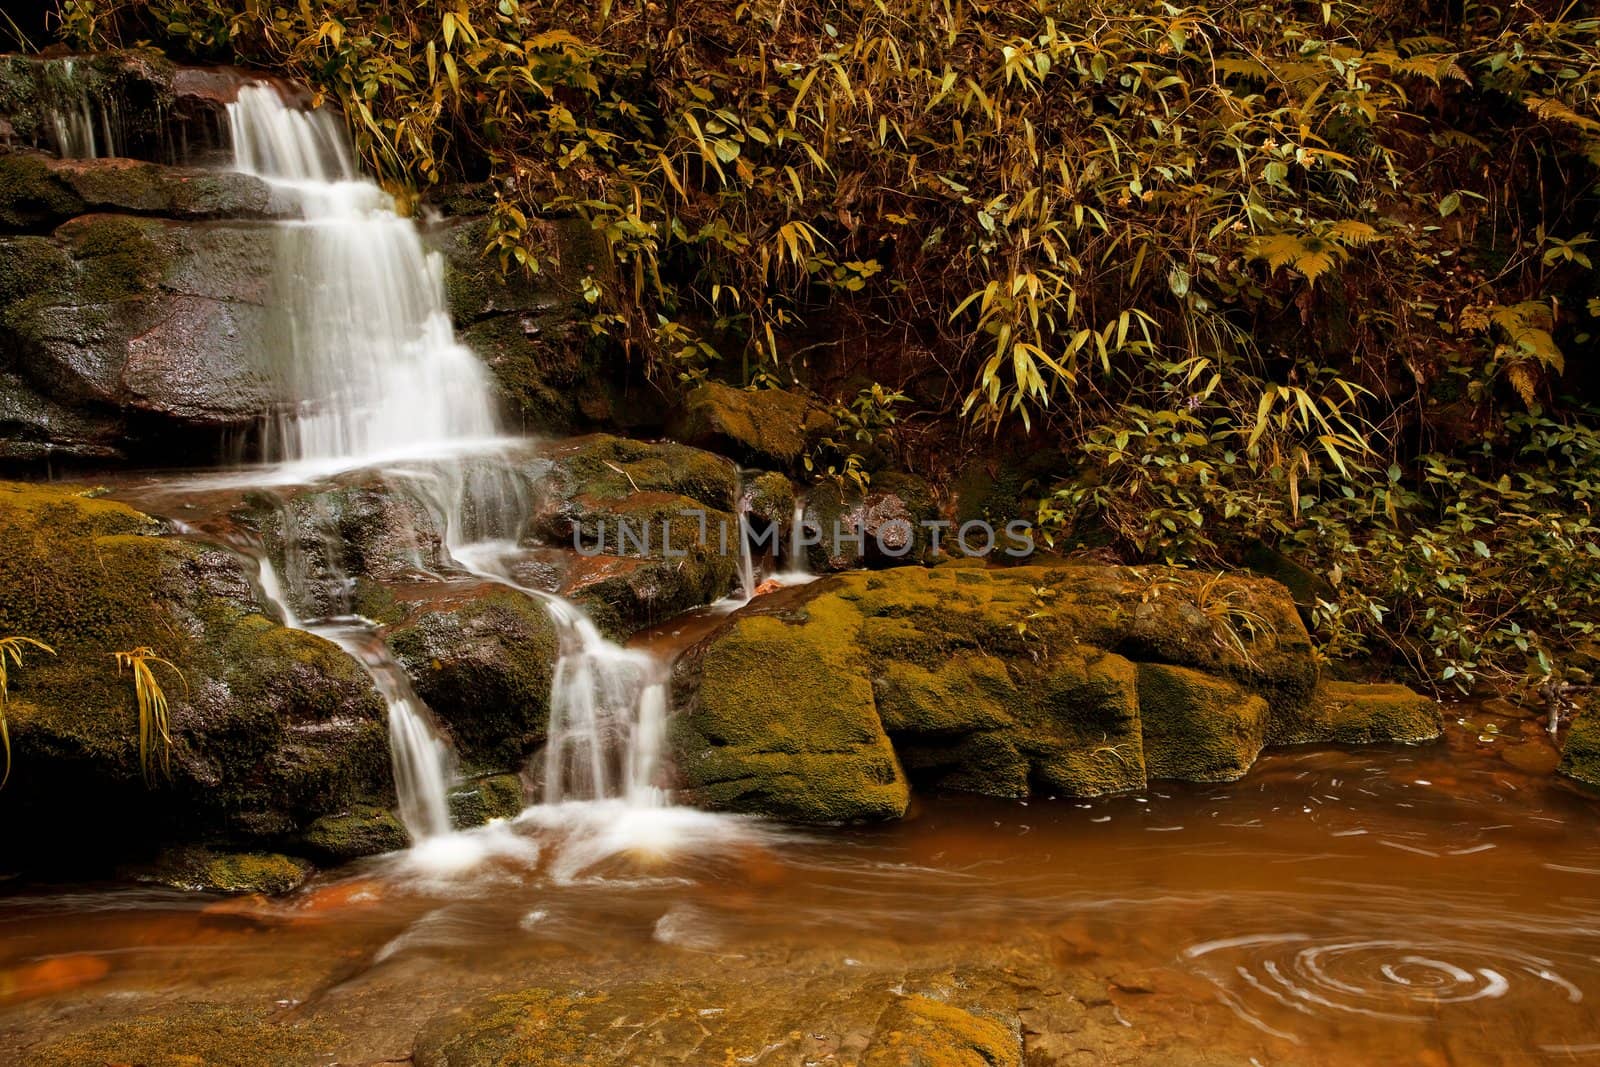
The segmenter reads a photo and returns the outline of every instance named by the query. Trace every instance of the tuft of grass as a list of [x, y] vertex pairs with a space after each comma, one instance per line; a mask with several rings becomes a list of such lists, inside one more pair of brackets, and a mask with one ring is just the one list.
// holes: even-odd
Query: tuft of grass
[[149, 646], [140, 646], [130, 651], [112, 653], [117, 663], [119, 675], [125, 667], [132, 673], [139, 716], [139, 749], [141, 766], [147, 785], [152, 781], [154, 761], [158, 756], [163, 776], [170, 778], [170, 760], [171, 742], [168, 699], [154, 672], [154, 667], [162, 666], [171, 670], [187, 690], [187, 682], [181, 670], [174, 664], [158, 655]]
[[6, 712], [9, 681], [7, 661], [8, 656], [14, 666], [21, 666], [24, 647], [32, 646], [54, 655], [54, 650], [42, 642], [32, 638], [20, 636], [0, 637], [0, 751], [3, 751], [4, 771], [0, 775], [0, 788], [8, 781], [11, 765], [11, 754]]

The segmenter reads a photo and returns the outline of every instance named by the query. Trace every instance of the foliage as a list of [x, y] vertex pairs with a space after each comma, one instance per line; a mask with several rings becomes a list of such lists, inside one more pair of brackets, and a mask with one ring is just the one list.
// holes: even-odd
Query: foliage
[[155, 762], [159, 759], [163, 775], [170, 777], [170, 753], [172, 742], [169, 725], [167, 697], [153, 670], [156, 665], [168, 668], [186, 685], [182, 671], [169, 661], [156, 655], [152, 648], [141, 646], [130, 651], [113, 653], [119, 673], [124, 669], [129, 670], [133, 680], [139, 720], [139, 749], [141, 766], [147, 783], [153, 779]]
[[[1564, 494], [1556, 456], [1587, 454], [1595, 415], [1565, 402], [1600, 313], [1593, 266], [1596, 168], [1600, 166], [1600, 17], [1564, 0], [1495, 5], [1469, 0], [1183, 3], [1128, 0], [671, 0], [667, 1], [474, 0], [398, 5], [379, 0], [64, 0], [62, 32], [92, 47], [152, 41], [180, 56], [247, 63], [302, 80], [343, 109], [368, 165], [396, 190], [487, 179], [495, 198], [489, 252], [507, 269], [539, 269], [536, 217], [582, 214], [607, 238], [614, 264], [585, 285], [596, 326], [670, 380], [737, 371], [738, 380], [882, 380], [915, 397], [919, 413], [1081, 454], [1040, 516], [1067, 538], [1093, 521], [1131, 558], [1222, 563], [1259, 538], [1336, 577], [1336, 600], [1317, 608], [1320, 636], [1334, 654], [1386, 640], [1435, 681], [1544, 673], [1582, 632], [1572, 595], [1552, 598], [1551, 573], [1585, 589], [1595, 544], [1586, 489]], [[817, 461], [817, 473], [860, 482], [874, 457], [845, 433]]]
[[8, 780], [11, 767], [11, 753], [9, 731], [6, 716], [6, 707], [9, 700], [9, 678], [7, 662], [8, 657], [14, 666], [22, 666], [24, 647], [32, 646], [54, 656], [54, 651], [51, 647], [33, 638], [18, 636], [0, 637], [0, 748], [4, 757], [4, 773], [0, 775], [0, 788]]

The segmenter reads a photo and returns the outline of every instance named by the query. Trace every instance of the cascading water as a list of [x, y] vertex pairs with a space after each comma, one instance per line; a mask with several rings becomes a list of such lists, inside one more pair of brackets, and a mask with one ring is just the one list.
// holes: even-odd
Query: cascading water
[[272, 86], [243, 87], [228, 110], [237, 170], [265, 179], [301, 218], [281, 227], [276, 281], [283, 326], [272, 358], [289, 407], [268, 425], [268, 457], [340, 468], [364, 466], [392, 457], [458, 450], [494, 436], [498, 430], [493, 396], [484, 367], [454, 336], [445, 297], [442, 256], [428, 252], [414, 223], [397, 215], [392, 197], [359, 173], [337, 122], [327, 113], [289, 109]]
[[[474, 355], [455, 340], [446, 304], [440, 256], [426, 252], [414, 224], [397, 216], [391, 198], [359, 174], [336, 123], [324, 114], [288, 109], [273, 88], [245, 87], [229, 110], [237, 169], [266, 179], [300, 217], [283, 225], [276, 286], [286, 328], [273, 358], [288, 407], [269, 427], [269, 456], [289, 462], [279, 473], [287, 480], [317, 473], [373, 467], [426, 508], [441, 535], [447, 563], [543, 600], [558, 628], [561, 646], [550, 697], [551, 715], [544, 764], [544, 798], [550, 806], [576, 801], [619, 801], [629, 810], [661, 808], [667, 800], [656, 782], [665, 730], [666, 694], [660, 666], [646, 653], [627, 650], [606, 639], [578, 606], [517, 582], [512, 569], [531, 504], [527, 478], [503, 445], [488, 377]], [[402, 815], [415, 842], [447, 833], [450, 751], [372, 624], [351, 614], [348, 603], [326, 618], [302, 621], [295, 604], [316, 602], [304, 561], [307, 546], [330, 562], [339, 555], [333, 543], [299, 546], [291, 536], [284, 547], [287, 574], [281, 578], [262, 560], [262, 594], [277, 601], [285, 622], [333, 640], [364, 665], [389, 706], [391, 747]], [[313, 521], [313, 536], [336, 540], [336, 532]]]
[[68, 58], [59, 61], [59, 67], [53, 72], [59, 85], [55, 93], [55, 101], [47, 113], [57, 154], [64, 159], [99, 159], [121, 155], [122, 151], [115, 131], [120, 124], [115, 113], [115, 100], [110, 97], [92, 99], [89, 92], [77, 83], [74, 59]]

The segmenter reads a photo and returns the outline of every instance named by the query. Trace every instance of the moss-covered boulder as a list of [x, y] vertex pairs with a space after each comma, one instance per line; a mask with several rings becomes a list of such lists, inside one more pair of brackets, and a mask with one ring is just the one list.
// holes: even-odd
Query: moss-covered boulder
[[314, 820], [298, 838], [297, 847], [317, 859], [337, 863], [404, 849], [410, 843], [406, 830], [392, 810], [374, 805], [354, 805], [349, 810], [330, 813]]
[[462, 589], [453, 587], [402, 622], [386, 630], [385, 639], [406, 670], [416, 690], [446, 728], [467, 768], [499, 769], [517, 767], [544, 741], [548, 724], [552, 670], [559, 653], [559, 636], [545, 604], [520, 591], [492, 583]]
[[1292, 737], [1319, 714], [1343, 721], [1342, 738], [1372, 740], [1419, 740], [1432, 735], [1421, 726], [1438, 718], [1431, 703], [1400, 687], [1318, 687], [1318, 672], [1308, 636], [1285, 589], [1266, 580], [1161, 569], [1062, 565], [989, 568], [959, 562], [928, 569], [913, 567], [840, 575], [806, 588], [802, 605], [771, 615], [735, 617], [682, 658], [675, 673], [674, 749], [686, 796], [710, 805], [816, 821], [894, 816], [908, 782], [1002, 796], [1049, 795], [1090, 796], [1142, 788], [1151, 778], [1225, 781], [1243, 775], [1269, 740]]
[[759, 812], [809, 822], [899, 817], [909, 802], [909, 785], [876, 710], [867, 659], [854, 640], [854, 608], [838, 598], [822, 598], [808, 605], [808, 625], [794, 625], [779, 618], [756, 616], [739, 619], [720, 637], [681, 659], [676, 672], [678, 713], [671, 727], [685, 796], [690, 802], [733, 811]]
[[1600, 702], [1591, 698], [1585, 702], [1568, 727], [1563, 745], [1559, 769], [1561, 773], [1590, 786], [1600, 787]]
[[1442, 719], [1438, 703], [1402, 685], [1374, 685], [1329, 681], [1320, 686], [1314, 698], [1299, 715], [1282, 717], [1276, 722], [1272, 740], [1279, 744], [1322, 742], [1360, 744], [1389, 741], [1402, 742], [1420, 742], [1438, 738], [1442, 729]]
[[791, 469], [811, 445], [836, 425], [825, 406], [810, 397], [777, 389], [745, 390], [715, 382], [702, 384], [689, 392], [669, 426], [669, 434], [677, 440], [722, 452], [752, 465]]
[[305, 861], [278, 854], [261, 852], [241, 853], [218, 852], [204, 847], [191, 846], [166, 850], [151, 863], [127, 872], [136, 879], [186, 891], [237, 894], [285, 895], [303, 885], [312, 872], [312, 866]]
[[[0, 811], [16, 856], [69, 835], [89, 850], [103, 845], [114, 854], [140, 842], [211, 834], [236, 839], [277, 839], [364, 798], [384, 798], [391, 788], [384, 706], [361, 667], [328, 641], [282, 626], [262, 612], [240, 561], [232, 554], [165, 536], [162, 525], [131, 509], [66, 486], [0, 485], [0, 635], [26, 635], [53, 645], [56, 655], [29, 654], [10, 676], [9, 720], [14, 760], [11, 782], [0, 793]], [[111, 653], [148, 647], [177, 668], [154, 668], [171, 704], [170, 777], [158, 767], [147, 784], [139, 760], [136, 699], [128, 673], [118, 673]]]
[[492, 820], [514, 818], [527, 807], [528, 797], [524, 783], [518, 774], [509, 773], [482, 777], [464, 784], [452, 792], [448, 798], [452, 822], [457, 829], [464, 829], [483, 826]]

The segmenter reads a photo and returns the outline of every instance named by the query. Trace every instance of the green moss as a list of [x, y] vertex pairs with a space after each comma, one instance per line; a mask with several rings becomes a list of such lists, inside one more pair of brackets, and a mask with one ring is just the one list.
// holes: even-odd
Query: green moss
[[745, 390], [718, 383], [706, 383], [695, 388], [685, 398], [682, 411], [672, 425], [673, 436], [683, 441], [728, 452], [744, 461], [773, 463], [786, 468], [792, 466], [811, 443], [834, 426], [833, 419], [821, 405], [804, 396], [775, 389]]
[[1600, 787], [1600, 702], [1590, 698], [1569, 725], [1563, 746], [1559, 772], [1590, 786]]
[[368, 805], [359, 805], [348, 811], [323, 816], [314, 821], [299, 838], [301, 846], [316, 856], [336, 863], [404, 849], [408, 843], [407, 833], [397, 817], [389, 809]]
[[1031, 753], [1036, 784], [1052, 793], [1069, 796], [1097, 796], [1144, 788], [1147, 775], [1134, 664], [1116, 655], [1093, 655], [1080, 659], [1078, 655], [1063, 654], [1050, 664], [1039, 687], [1038, 713], [1029, 719], [1029, 728], [1020, 741]]
[[255, 893], [271, 895], [288, 894], [303, 885], [312, 870], [307, 862], [272, 853], [220, 853], [196, 846], [164, 852], [152, 866], [138, 873], [141, 880], [155, 882], [184, 890], [234, 894]]
[[673, 443], [652, 444], [603, 434], [579, 438], [565, 443], [552, 457], [554, 473], [566, 485], [568, 495], [582, 495], [598, 499], [622, 499], [636, 492], [677, 494], [724, 512], [732, 511], [737, 493], [737, 476], [734, 466], [727, 459], [695, 448]]
[[876, 713], [870, 680], [855, 643], [855, 613], [842, 600], [826, 599], [809, 605], [810, 625], [794, 627], [772, 617], [746, 617], [734, 621], [726, 635], [708, 648], [699, 664], [697, 692], [689, 708], [674, 719], [681, 774], [689, 795], [718, 808], [762, 812], [807, 822], [899, 817], [910, 799], [907, 782]]
[[1247, 693], [1228, 680], [1187, 668], [1143, 663], [1138, 668], [1138, 692], [1145, 764], [1148, 777], [1201, 782], [1234, 780], [1246, 774], [1264, 744], [1268, 723], [1268, 706], [1263, 698]]
[[1415, 742], [1431, 740], [1439, 736], [1442, 726], [1440, 710], [1434, 701], [1402, 685], [1371, 685], [1329, 681], [1321, 685], [1312, 709], [1274, 733], [1274, 743], [1332, 742], [1354, 744], [1385, 742]]
[[794, 487], [786, 476], [775, 472], [764, 472], [749, 480], [744, 487], [743, 497], [753, 520], [776, 524], [787, 531], [793, 519], [795, 499]]
[[1017, 1025], [981, 1015], [931, 997], [913, 994], [896, 1000], [881, 1021], [877, 1036], [861, 1062], [862, 1067], [1022, 1067], [1022, 1037]]
[[29, 231], [48, 230], [85, 210], [85, 203], [55, 171], [49, 158], [42, 155], [23, 152], [0, 153], [0, 227], [14, 231]]
[[162, 223], [119, 215], [91, 215], [75, 219], [57, 231], [80, 264], [76, 289], [76, 300], [86, 303], [110, 303], [140, 294], [161, 277], [168, 265], [168, 257], [153, 238], [162, 227]]
[[448, 798], [452, 823], [458, 830], [482, 826], [494, 819], [512, 819], [527, 806], [525, 789], [519, 774], [505, 774], [480, 778], [452, 792]]

